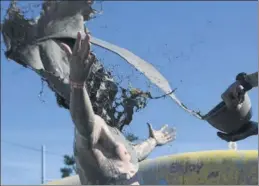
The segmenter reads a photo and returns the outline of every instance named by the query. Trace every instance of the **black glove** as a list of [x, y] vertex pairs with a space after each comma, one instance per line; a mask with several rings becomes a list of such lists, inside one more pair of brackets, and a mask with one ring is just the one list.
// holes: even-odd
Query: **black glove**
[[247, 74], [243, 72], [239, 73], [236, 77], [236, 80], [240, 82], [240, 84], [244, 87], [244, 91], [246, 92], [252, 89], [253, 87], [247, 80]]
[[249, 137], [254, 135], [258, 135], [258, 126], [257, 122], [250, 121], [250, 122], [246, 124], [240, 129], [237, 132], [226, 134], [227, 133], [217, 132], [218, 137], [219, 137], [223, 140], [227, 141], [228, 142], [234, 142], [243, 140]]

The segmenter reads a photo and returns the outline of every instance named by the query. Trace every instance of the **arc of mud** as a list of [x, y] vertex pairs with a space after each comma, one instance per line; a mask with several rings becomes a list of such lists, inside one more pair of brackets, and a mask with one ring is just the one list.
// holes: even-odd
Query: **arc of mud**
[[[91, 43], [98, 46], [108, 50], [118, 55], [124, 59], [131, 65], [140, 72], [144, 74], [148, 79], [165, 93], [167, 94], [173, 91], [169, 84], [166, 78], [153, 66], [149, 63], [137, 56], [131, 52], [125, 49], [97, 38], [93, 37], [91, 37]], [[190, 114], [199, 119], [202, 119], [201, 115], [195, 111], [187, 108], [176, 96], [174, 93], [169, 94], [170, 97], [177, 105]]]

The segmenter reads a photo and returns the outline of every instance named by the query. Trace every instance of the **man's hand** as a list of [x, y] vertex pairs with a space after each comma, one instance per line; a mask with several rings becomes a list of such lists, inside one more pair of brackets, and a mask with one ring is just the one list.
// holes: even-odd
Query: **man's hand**
[[155, 139], [157, 144], [155, 145], [159, 146], [163, 145], [172, 141], [176, 139], [176, 129], [174, 128], [169, 128], [168, 125], [164, 125], [160, 130], [155, 130], [153, 129], [151, 124], [150, 123], [146, 123], [148, 124], [149, 132], [150, 137]]
[[149, 132], [149, 138], [141, 143], [134, 145], [134, 148], [136, 152], [138, 157], [138, 161], [140, 162], [147, 158], [149, 154], [153, 151], [156, 146], [160, 146], [170, 142], [176, 139], [176, 129], [174, 128], [170, 128], [166, 125], [159, 130], [157, 131], [152, 128], [151, 124], [147, 123], [148, 124]]
[[70, 66], [70, 80], [71, 80], [76, 83], [84, 83], [90, 72], [91, 67], [94, 61], [89, 58], [90, 54], [90, 38], [88, 34], [88, 33], [83, 34], [79, 32], [78, 31], [77, 39], [74, 46], [73, 50], [73, 52], [69, 46], [63, 43], [61, 44], [63, 49], [64, 49], [67, 54], [69, 58]]
[[241, 82], [237, 81], [230, 86], [228, 88], [221, 96], [227, 107], [231, 109], [240, 109], [244, 100], [245, 93], [244, 88], [240, 83]]

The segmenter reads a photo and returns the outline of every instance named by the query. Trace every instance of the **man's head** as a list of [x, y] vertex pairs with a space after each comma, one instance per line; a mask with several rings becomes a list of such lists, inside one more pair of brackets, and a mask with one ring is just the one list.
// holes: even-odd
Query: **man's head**
[[[6, 15], [3, 23], [1, 26], [1, 30], [6, 47], [7, 51], [7, 55], [11, 60], [21, 53], [24, 53], [25, 48], [32, 45], [50, 38], [58, 38], [75, 39], [78, 31], [84, 31], [85, 27], [84, 22], [90, 19], [94, 12], [91, 6], [93, 4], [86, 1], [71, 1], [45, 0], [42, 4], [42, 10], [39, 17], [31, 19], [25, 18], [24, 11], [17, 4], [15, 0], [11, 1]], [[30, 65], [32, 64], [25, 64], [29, 61], [23, 61], [24, 65]]]
[[[32, 20], [25, 19], [19, 8], [17, 7], [15, 2], [11, 3], [5, 20], [2, 26], [2, 33], [7, 48], [6, 57], [11, 59], [20, 64], [35, 71], [47, 82], [49, 86], [56, 94], [58, 104], [65, 108], [69, 109], [69, 88], [67, 88], [69, 80], [69, 66], [67, 54], [61, 47], [61, 43], [65, 43], [71, 48], [73, 48], [78, 31], [85, 32], [85, 21], [89, 19], [91, 14], [94, 12], [90, 4], [86, 1], [52, 1], [44, 1], [41, 16], [36, 20]], [[110, 125], [120, 127], [125, 124], [129, 124], [132, 120], [133, 110], [141, 101], [138, 98], [142, 95], [136, 96], [133, 100], [130, 94], [126, 95], [125, 91], [123, 90], [125, 94], [123, 99], [116, 97], [117, 93], [122, 90], [114, 80], [110, 72], [106, 70], [96, 57], [92, 53], [94, 64], [87, 83], [87, 88], [95, 113], [99, 115]], [[120, 105], [125, 109], [117, 110]]]

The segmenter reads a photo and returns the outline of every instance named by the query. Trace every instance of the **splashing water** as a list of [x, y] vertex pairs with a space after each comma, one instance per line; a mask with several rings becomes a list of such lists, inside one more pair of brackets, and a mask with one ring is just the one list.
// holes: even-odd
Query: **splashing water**
[[236, 152], [237, 148], [237, 143], [235, 142], [229, 142], [228, 144], [229, 150], [235, 150]]

